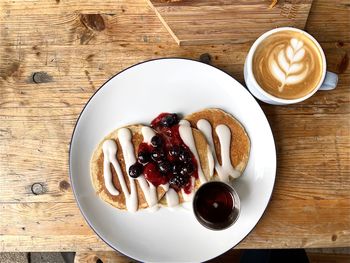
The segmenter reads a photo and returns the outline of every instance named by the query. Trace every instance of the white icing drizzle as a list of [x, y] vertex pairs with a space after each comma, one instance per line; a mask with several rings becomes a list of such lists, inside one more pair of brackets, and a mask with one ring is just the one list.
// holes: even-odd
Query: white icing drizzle
[[150, 183], [145, 179], [143, 175], [140, 175], [137, 179], [138, 182], [144, 194], [146, 201], [147, 202], [149, 207], [153, 207], [153, 206], [157, 205], [158, 202], [157, 189], [154, 185]]
[[[151, 183], [146, 180], [144, 176], [145, 175], [140, 175], [137, 179], [140, 186], [144, 194], [149, 207], [157, 206], [158, 202], [157, 188]], [[143, 137], [143, 142], [150, 144], [152, 138], [155, 134], [155, 132], [150, 127], [144, 126], [141, 130]], [[136, 159], [135, 157], [135, 161], [136, 163]]]
[[[126, 204], [128, 211], [137, 211], [138, 202], [135, 184], [134, 180], [130, 177], [130, 184], [131, 192], [130, 194], [123, 175], [123, 173], [119, 164], [116, 157], [117, 151], [117, 146], [115, 141], [111, 140], [106, 140], [103, 145], [104, 159], [104, 172], [105, 184], [108, 192], [115, 196], [116, 191], [113, 191], [114, 186], [111, 187], [112, 182], [111, 180], [111, 171], [109, 166], [110, 162], [113, 166], [116, 172], [123, 192], [125, 196]], [[118, 140], [125, 142], [122, 132], [122, 139]], [[117, 196], [120, 193], [118, 192]], [[119, 138], [119, 133], [118, 136]]]
[[185, 123], [179, 125], [179, 133], [181, 138], [186, 145], [187, 146], [188, 146], [195, 158], [197, 162], [198, 166], [198, 176], [202, 184], [206, 182], [207, 180], [204, 174], [202, 169], [201, 164], [198, 153], [196, 147], [194, 139], [192, 132], [192, 128]]
[[141, 129], [141, 130], [143, 137], [143, 142], [148, 143], [146, 144], [150, 144], [151, 142], [152, 137], [156, 135], [155, 131], [151, 128], [147, 126], [143, 126]]
[[[118, 129], [118, 138], [121, 145], [126, 167], [126, 171], [129, 171], [129, 167], [136, 162], [133, 144], [131, 143], [132, 135], [129, 129], [125, 128]], [[123, 192], [125, 196], [127, 209], [130, 211], [136, 211], [138, 207], [138, 197], [136, 187], [135, 180], [136, 179], [129, 177], [130, 189], [130, 193], [129, 193], [124, 177], [122, 173], [120, 175], [117, 171], [118, 176]]]
[[177, 193], [174, 189], [170, 188], [169, 188], [166, 193], [165, 196], [166, 196], [167, 206], [169, 207], [173, 207], [178, 205], [179, 203], [179, 198]]
[[112, 140], [108, 140], [103, 143], [104, 163], [103, 162], [104, 175], [104, 182], [108, 192], [112, 195], [116, 196], [119, 195], [119, 191], [117, 190], [113, 184], [112, 179], [112, 173], [110, 169], [110, 164], [111, 162], [117, 172], [118, 168], [121, 171], [120, 167], [116, 159], [117, 147], [116, 143]]
[[[111, 162], [115, 169], [123, 192], [125, 196], [127, 209], [130, 211], [136, 211], [138, 207], [138, 197], [134, 178], [129, 177], [130, 187], [130, 193], [129, 191], [122, 171], [116, 157], [117, 149], [116, 143], [112, 140], [108, 140], [103, 143], [104, 161], [104, 177], [107, 190], [113, 195], [117, 195], [120, 193], [115, 188], [112, 182], [112, 174], [109, 165]], [[132, 136], [130, 130], [126, 128], [118, 129], [118, 137], [124, 157], [126, 169], [128, 172], [130, 166], [136, 162], [136, 160], [133, 143], [131, 142]], [[158, 204], [157, 188], [145, 179], [143, 175], [141, 175], [135, 180], [137, 180], [143, 192], [149, 207], [152, 207]], [[143, 127], [142, 132], [145, 139], [148, 143], [155, 134], [155, 133], [150, 127]]]
[[221, 159], [222, 165], [218, 167], [220, 171], [221, 168], [221, 174], [224, 175], [224, 179], [228, 181], [228, 176], [232, 176], [233, 178], [237, 178], [240, 176], [240, 172], [234, 169], [234, 168], [231, 162], [230, 154], [231, 132], [229, 128], [225, 125], [222, 124], [217, 126], [215, 130], [219, 138], [221, 151]]
[[187, 120], [183, 120], [185, 119], [181, 120], [180, 119], [179, 125], [190, 127], [191, 127], [190, 122]]
[[214, 145], [211, 125], [206, 119], [202, 119], [197, 122], [197, 126], [200, 131], [202, 131], [206, 138], [209, 145], [214, 158], [215, 168], [221, 181], [228, 182], [229, 180], [229, 176], [236, 178], [240, 176], [240, 172], [234, 169], [231, 162], [230, 155], [231, 131], [227, 126], [222, 124], [217, 126], [215, 130], [219, 138], [221, 153], [222, 164], [220, 165], [218, 161], [217, 156]]
[[165, 184], [160, 185], [166, 193], [165, 194], [166, 199], [168, 208], [169, 207], [173, 207], [178, 205], [179, 203], [179, 198], [177, 192], [173, 189], [169, 187], [169, 183], [167, 183]]
[[[210, 146], [208, 146], [207, 152], [208, 164], [209, 172], [209, 176], [212, 177], [214, 173], [214, 160], [211, 149], [210, 150]], [[189, 121], [187, 120], [181, 120], [179, 123], [179, 124], [184, 126], [191, 127], [191, 125]]]

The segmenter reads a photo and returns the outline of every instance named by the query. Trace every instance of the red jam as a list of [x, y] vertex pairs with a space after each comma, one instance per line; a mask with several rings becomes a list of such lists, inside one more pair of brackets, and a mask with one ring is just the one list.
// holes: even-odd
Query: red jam
[[192, 177], [198, 178], [198, 169], [196, 160], [189, 148], [185, 145], [180, 136], [179, 131], [178, 118], [176, 114], [166, 113], [162, 113], [151, 122], [151, 127], [156, 131], [156, 135], [151, 139], [151, 144], [143, 143], [140, 144], [138, 152], [138, 162], [143, 165], [143, 173], [146, 179], [155, 186], [168, 183], [171, 187], [177, 191], [184, 189], [185, 193], [189, 194], [192, 191], [191, 184]]
[[153, 184], [153, 185], [158, 186], [162, 184], [166, 184], [169, 180], [167, 175], [162, 175], [155, 163], [151, 162], [144, 166], [144, 170], [143, 172], [146, 179]]

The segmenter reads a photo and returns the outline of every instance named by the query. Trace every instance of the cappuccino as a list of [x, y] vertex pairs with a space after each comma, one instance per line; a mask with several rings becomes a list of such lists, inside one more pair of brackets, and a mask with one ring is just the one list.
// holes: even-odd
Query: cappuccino
[[273, 96], [279, 98], [288, 100], [302, 98], [315, 90], [322, 80], [322, 76], [324, 68], [321, 52], [316, 44], [306, 35], [301, 32], [289, 30], [284, 30], [272, 34], [262, 41], [256, 49], [253, 56], [252, 65], [253, 74], [260, 87]]

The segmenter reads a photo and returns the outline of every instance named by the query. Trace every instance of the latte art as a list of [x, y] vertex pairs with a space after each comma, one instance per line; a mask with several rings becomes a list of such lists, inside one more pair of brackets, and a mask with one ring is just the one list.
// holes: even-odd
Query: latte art
[[282, 31], [273, 34], [265, 39], [258, 47], [254, 55], [253, 62], [253, 73], [259, 85], [266, 91], [272, 95], [280, 98], [291, 99], [303, 97], [314, 90], [320, 81], [322, 69], [322, 62], [320, 53], [316, 45], [306, 36], [301, 33], [293, 31]]
[[273, 56], [269, 56], [269, 68], [274, 77], [282, 83], [279, 87], [279, 91], [283, 91], [284, 86], [287, 85], [299, 83], [304, 80], [307, 75], [310, 66], [302, 61], [305, 56], [305, 50], [303, 47], [303, 42], [297, 39], [293, 38], [290, 43], [287, 47], [279, 51], [277, 57]]

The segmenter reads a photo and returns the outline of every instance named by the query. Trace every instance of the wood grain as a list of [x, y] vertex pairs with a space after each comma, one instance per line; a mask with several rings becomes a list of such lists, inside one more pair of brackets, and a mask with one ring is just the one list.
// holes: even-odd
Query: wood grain
[[192, 45], [236, 43], [240, 43], [254, 40], [263, 33], [273, 28], [285, 26], [291, 26], [303, 29], [305, 25], [312, 4], [312, 0], [297, 1], [285, 0], [281, 0], [271, 9], [271, 1], [242, 1], [218, 0], [182, 1], [176, 2], [157, 0], [146, 0], [154, 10], [157, 15], [164, 26], [179, 45]]
[[[350, 241], [350, 232], [348, 227], [350, 218], [349, 214], [350, 204], [347, 199], [333, 200], [319, 200], [315, 199], [295, 201], [295, 199], [279, 201], [275, 194], [264, 216], [252, 233], [239, 244], [236, 248], [286, 248], [337, 247], [346, 246]], [[8, 203], [2, 204], [0, 212], [3, 216], [0, 225], [2, 233], [0, 237], [0, 249], [7, 251], [67, 251], [112, 250], [97, 237], [86, 223], [80, 214], [75, 203], [58, 203], [54, 204], [47, 202], [43, 203], [24, 203], [16, 204]]]
[[99, 259], [100, 260], [104, 263], [127, 263], [138, 262], [116, 252], [79, 252], [75, 254], [74, 263], [97, 263]]
[[328, 42], [339, 41], [341, 44], [350, 42], [349, 26], [350, 24], [350, 8], [348, 0], [342, 0], [332, 1], [332, 3], [322, 0], [314, 0], [305, 29], [316, 37], [317, 40], [323, 43]]
[[[98, 259], [102, 260], [103, 263], [116, 263], [137, 262], [125, 256], [124, 256], [117, 252], [103, 252], [99, 251], [97, 252], [80, 252], [76, 253], [75, 259], [74, 263], [97, 263]], [[210, 261], [212, 263], [222, 263], [239, 262], [241, 253], [241, 250], [240, 250], [234, 249], [236, 250], [231, 250], [220, 256]]]
[[89, 13], [95, 14], [98, 13], [109, 13], [119, 15], [131, 12], [133, 13], [138, 12], [142, 15], [149, 7], [144, 4], [143, 0], [137, 1], [111, 0], [104, 0], [103, 2], [100, 0], [90, 0], [83, 4], [78, 0], [57, 0], [52, 1], [42, 0], [26, 0], [18, 1], [6, 0], [2, 0], [1, 4], [3, 8], [6, 12], [2, 12], [1, 15], [5, 16], [16, 15], [28, 13], [28, 9], [30, 9], [30, 13], [35, 14], [54, 14], [68, 12], [75, 12], [88, 14]]
[[[182, 57], [198, 59], [204, 54], [212, 65], [219, 67], [243, 83], [242, 69], [245, 57], [252, 42], [236, 44], [189, 46], [179, 47], [169, 35], [153, 12], [143, 0], [91, 0], [82, 4], [77, 0], [48, 1], [44, 0], [3, 0], [0, 6], [0, 251], [112, 251], [109, 247], [97, 237], [85, 222], [75, 203], [68, 177], [68, 152], [71, 134], [77, 117], [91, 95], [107, 80], [117, 72], [137, 62], [158, 57]], [[261, 104], [273, 129], [278, 155], [278, 169], [273, 197], [264, 216], [255, 229], [238, 247], [242, 248], [333, 247], [347, 246], [350, 242], [350, 79], [349, 58], [350, 50], [349, 21], [350, 13], [347, 1], [314, 0], [306, 29], [320, 40], [326, 54], [329, 70], [339, 73], [339, 86], [331, 92], [320, 92], [305, 102], [284, 107]]]

